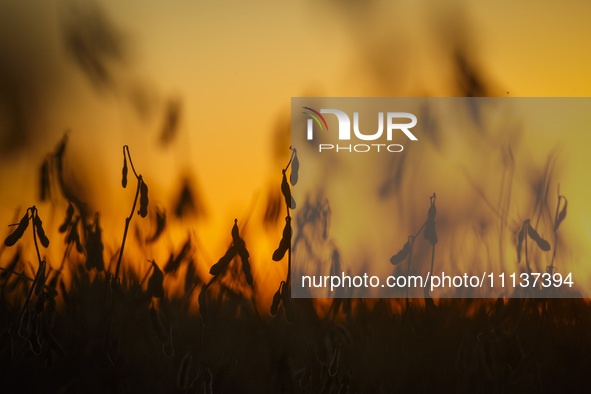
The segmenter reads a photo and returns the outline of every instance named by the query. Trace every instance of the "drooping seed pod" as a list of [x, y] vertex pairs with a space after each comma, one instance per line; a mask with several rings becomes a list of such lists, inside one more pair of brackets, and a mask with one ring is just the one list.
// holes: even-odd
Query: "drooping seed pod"
[[284, 197], [285, 203], [287, 207], [291, 207], [292, 206], [292, 202], [290, 189], [289, 184], [286, 177], [286, 171], [282, 170], [283, 175], [281, 187], [281, 190]]
[[270, 310], [271, 315], [274, 316], [277, 314], [280, 302], [281, 302], [281, 291], [282, 287], [285, 282], [282, 281], [276, 293], [274, 294]]
[[564, 199], [564, 205], [560, 211], [554, 227], [554, 231], [556, 232], [559, 226], [564, 219], [565, 219], [567, 211], [567, 200], [565, 197], [561, 196], [562, 199]]
[[122, 187], [126, 189], [127, 183], [128, 168], [127, 164], [125, 148], [124, 146], [123, 151], [124, 161], [123, 165], [122, 174]]
[[164, 296], [163, 285], [163, 273], [155, 262], [156, 261], [152, 261], [153, 270], [152, 274], [148, 280], [147, 291], [148, 296], [156, 298], [160, 298]]
[[434, 203], [432, 203], [428, 211], [428, 220], [434, 220], [434, 219], [436, 215], [436, 208]]
[[240, 256], [242, 264], [242, 269], [245, 275], [246, 280], [248, 284], [252, 286], [253, 282], [253, 278], [250, 269], [249, 257], [249, 253], [246, 247], [244, 240], [240, 237], [239, 230], [237, 224], [237, 220], [236, 218], [231, 232], [233, 239], [233, 245], [236, 249], [236, 253]]
[[297, 150], [295, 148], [291, 148], [293, 151], [294, 156], [293, 159], [291, 163], [291, 167], [290, 182], [292, 186], [295, 186], [298, 180], [299, 164], [299, 162], [297, 154]]
[[273, 254], [273, 260], [278, 261], [282, 260], [286, 252], [291, 245], [291, 230], [290, 219], [291, 218], [287, 217], [285, 226], [284, 226], [282, 238], [278, 247]]
[[67, 230], [69, 225], [70, 225], [72, 218], [74, 214], [74, 208], [70, 201], [66, 213], [66, 217], [63, 223], [59, 228], [59, 232], [64, 234]]
[[534, 240], [540, 249], [544, 251], [549, 251], [551, 248], [549, 242], [544, 239], [540, 237], [536, 230], [532, 227], [528, 225], [528, 234], [532, 240]]
[[289, 245], [291, 242], [291, 219], [288, 215], [285, 219], [286, 221], [282, 234], [282, 241], [284, 241], [288, 243]]
[[46, 274], [46, 263], [43, 259], [40, 263], [36, 276], [35, 281], [35, 285], [34, 292], [36, 296], [39, 296], [43, 290], [44, 284], [45, 286]]
[[278, 247], [274, 252], [272, 258], [275, 261], [281, 261], [286, 253], [290, 246], [290, 243], [285, 241], [282, 239]]
[[214, 276], [217, 276], [224, 272], [230, 263], [237, 253], [237, 249], [233, 244], [227, 251], [223, 257], [219, 259], [219, 261], [213, 265], [210, 269], [209, 273]]
[[146, 184], [142, 178], [140, 176], [140, 207], [138, 213], [141, 217], [145, 218], [147, 216], [148, 200], [148, 188]]
[[391, 257], [390, 261], [392, 265], [397, 265], [406, 259], [407, 255], [408, 256], [411, 249], [411, 244], [410, 240], [405, 243], [405, 244], [401, 250], [395, 255]]
[[435, 221], [431, 220], [428, 220], [425, 227], [423, 234], [425, 239], [427, 240], [434, 246], [438, 241], [437, 235], [435, 229]]
[[247, 281], [248, 285], [253, 286], [253, 277], [251, 271], [249, 260], [249, 254], [246, 248], [244, 247], [243, 247], [238, 249], [239, 254], [241, 258], [242, 265], [242, 269], [245, 275], [246, 283]]
[[12, 246], [21, 238], [29, 223], [29, 210], [27, 210], [24, 216], [23, 216], [14, 232], [8, 236], [5, 240], [5, 245], [8, 247]]
[[49, 245], [49, 239], [48, 239], [42, 226], [42, 222], [40, 218], [39, 217], [37, 212], [36, 211], [33, 217], [33, 223], [40, 241], [43, 247], [47, 248]]
[[237, 219], [235, 219], [235, 221], [231, 231], [232, 238], [235, 245], [240, 243], [241, 241], [240, 235], [239, 234], [239, 230], [237, 224]]

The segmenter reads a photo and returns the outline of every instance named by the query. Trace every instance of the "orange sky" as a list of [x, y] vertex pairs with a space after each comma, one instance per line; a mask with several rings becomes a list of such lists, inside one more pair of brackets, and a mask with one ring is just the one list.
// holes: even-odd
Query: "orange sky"
[[[135, 163], [149, 182], [151, 197], [166, 204], [172, 199], [178, 179], [175, 174], [188, 169], [195, 172], [210, 219], [203, 226], [212, 256], [227, 244], [232, 218], [244, 216], [254, 198], [262, 205], [268, 184], [280, 185], [280, 169], [289, 154], [279, 157], [272, 151], [279, 131], [289, 133], [289, 99], [294, 96], [377, 96], [454, 95], [449, 53], [452, 44], [462, 45], [485, 76], [490, 78], [495, 94], [515, 96], [588, 96], [591, 89], [591, 55], [587, 48], [591, 27], [588, 22], [591, 4], [583, 1], [553, 2], [546, 1], [448, 2], [444, 5], [417, 6], [415, 2], [376, 0], [363, 6], [350, 1], [347, 9], [342, 2], [198, 1], [171, 3], [136, 1], [99, 1], [99, 7], [123, 36], [129, 52], [125, 63], [113, 65], [114, 89], [97, 92], [64, 53], [60, 25], [68, 11], [61, 1], [5, 3], [0, 4], [0, 52], [14, 75], [18, 75], [31, 99], [26, 101], [27, 125], [33, 138], [22, 148], [4, 153], [0, 160], [1, 207], [0, 223], [11, 222], [16, 208], [36, 204], [37, 169], [44, 155], [54, 147], [66, 128], [71, 130], [68, 162], [72, 177], [77, 178], [96, 206], [102, 207], [104, 227], [113, 229], [113, 241], [120, 240], [124, 215], [128, 213], [132, 192], [120, 188], [121, 146], [129, 143]], [[165, 150], [157, 145], [166, 99], [179, 97], [183, 106], [179, 137]], [[133, 108], [131, 96], [141, 90], [149, 112], [141, 118]], [[0, 110], [0, 137], [8, 127]]]

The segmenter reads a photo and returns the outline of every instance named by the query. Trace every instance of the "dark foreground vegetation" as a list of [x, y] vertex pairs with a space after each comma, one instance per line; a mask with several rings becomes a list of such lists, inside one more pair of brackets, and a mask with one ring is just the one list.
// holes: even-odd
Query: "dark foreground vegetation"
[[[209, 281], [204, 282], [196, 275], [188, 244], [161, 269], [155, 262], [132, 264], [123, 257], [130, 222], [148, 216], [148, 184], [133, 166], [128, 148], [124, 148], [123, 188], [127, 186], [129, 167], [137, 180], [135, 196], [121, 246], [109, 265], [105, 264], [99, 217], [84, 212], [84, 205], [70, 198], [65, 221], [59, 229], [67, 244], [62, 265], [57, 270], [41, 258], [40, 248], [50, 248], [37, 207], [28, 208], [19, 223], [13, 225], [0, 256], [9, 261], [0, 271], [0, 393], [220, 393], [312, 392], [332, 393], [449, 392], [560, 392], [585, 390], [591, 368], [591, 306], [583, 299], [518, 299], [478, 300], [462, 299], [422, 300], [327, 300], [291, 299], [289, 269], [286, 279], [279, 284], [270, 311], [259, 309], [250, 289], [254, 284], [246, 245], [236, 221], [230, 232], [233, 241], [224, 256], [211, 267]], [[273, 260], [291, 262], [291, 207], [290, 185], [297, 183], [297, 156], [295, 152], [284, 171], [281, 189], [285, 200], [286, 224]], [[396, 265], [411, 258], [412, 244], [421, 231], [434, 249], [437, 239], [435, 228], [435, 198], [433, 194], [425, 225], [390, 262]], [[42, 166], [41, 191], [53, 184], [59, 184], [65, 141]], [[527, 236], [546, 252], [550, 246], [525, 221], [520, 231], [519, 248], [524, 241], [527, 261]], [[21, 245], [23, 237], [31, 238], [39, 261], [34, 264], [23, 261]], [[171, 296], [163, 287], [164, 276], [176, 276], [184, 286], [180, 296]], [[557, 208], [553, 224], [555, 233], [566, 214], [566, 205], [563, 212]], [[163, 223], [156, 212], [158, 227], [154, 239], [162, 231]], [[146, 267], [140, 274], [129, 267]], [[290, 182], [285, 174], [292, 164]], [[79, 259], [69, 257], [75, 248]]]
[[[402, 303], [402, 312], [396, 310], [397, 300], [353, 301], [337, 314], [318, 315], [311, 300], [293, 300], [298, 319], [290, 324], [282, 312], [273, 317], [257, 315], [250, 302], [223, 286], [208, 302], [208, 324], [181, 299], [160, 298], [155, 302], [139, 285], [139, 278], [129, 275], [115, 289], [103, 275], [90, 276], [82, 266], [75, 274], [70, 289], [48, 286], [35, 301], [28, 316], [19, 318], [22, 302], [12, 303], [3, 297], [0, 313], [1, 319], [0, 355], [2, 364], [2, 392], [122, 393], [127, 392], [330, 392], [428, 392], [437, 391], [468, 392], [547, 391], [583, 390], [588, 383], [588, 373], [591, 369], [591, 309], [585, 301], [572, 299], [487, 301], [481, 300], [441, 300], [436, 308]], [[64, 302], [55, 308], [52, 293], [57, 291]], [[2, 291], [7, 292], [13, 280], [2, 282]], [[17, 287], [24, 293], [27, 287], [24, 283]]]

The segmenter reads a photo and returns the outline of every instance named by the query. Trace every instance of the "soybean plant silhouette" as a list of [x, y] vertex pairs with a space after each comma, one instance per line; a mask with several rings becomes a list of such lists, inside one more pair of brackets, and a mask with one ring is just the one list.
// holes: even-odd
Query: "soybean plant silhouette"
[[[591, 309], [585, 300], [520, 298], [504, 300], [444, 299], [432, 300], [428, 293], [425, 304], [412, 300], [332, 300], [327, 314], [316, 300], [290, 298], [292, 210], [297, 208], [289, 187], [297, 184], [299, 163], [295, 147], [277, 185], [284, 198], [286, 217], [283, 231], [272, 242], [280, 241], [268, 263], [287, 261], [287, 277], [279, 282], [269, 310], [261, 310], [253, 291], [262, 272], [251, 269], [250, 254], [243, 236], [246, 223], [235, 220], [228, 236], [229, 245], [225, 254], [209, 270], [210, 278], [201, 278], [196, 272], [194, 261], [195, 248], [190, 239], [164, 265], [154, 260], [134, 261], [135, 253], [124, 254], [131, 220], [144, 227], [151, 220], [156, 222], [155, 232], [143, 241], [147, 246], [167, 231], [165, 211], [149, 206], [147, 181], [133, 163], [129, 147], [123, 147], [122, 187], [126, 187], [131, 172], [137, 183], [120, 248], [111, 256], [107, 256], [99, 213], [88, 213], [83, 202], [72, 200], [62, 191], [67, 207], [63, 223], [50, 243], [40, 218], [46, 213], [31, 205], [6, 238], [0, 257], [8, 256], [0, 274], [0, 329], [1, 391], [6, 393], [43, 392], [176, 392], [180, 393], [291, 392], [420, 392], [443, 391], [466, 392], [549, 391], [581, 389], [586, 382], [586, 373], [591, 367]], [[537, 233], [529, 219], [525, 219], [517, 236], [517, 255], [524, 253], [528, 268], [532, 258], [531, 247], [555, 253], [559, 227], [566, 217], [567, 198], [560, 195], [553, 223], [555, 239], [552, 246]], [[431, 271], [436, 257], [436, 194], [431, 195], [426, 222], [391, 259], [391, 263], [412, 265], [414, 242], [421, 232], [431, 247]], [[42, 193], [62, 179], [65, 139], [43, 163], [40, 182]], [[43, 250], [65, 241], [64, 257], [56, 269], [43, 255]], [[184, 285], [180, 295], [169, 291], [164, 281], [167, 277], [179, 277]], [[33, 248], [37, 259], [33, 264], [24, 257], [26, 248]]]

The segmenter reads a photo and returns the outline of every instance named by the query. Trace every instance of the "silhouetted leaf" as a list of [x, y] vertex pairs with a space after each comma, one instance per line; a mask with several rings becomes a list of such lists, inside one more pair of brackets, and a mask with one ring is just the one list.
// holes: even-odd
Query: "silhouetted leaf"
[[214, 276], [219, 275], [224, 272], [230, 263], [237, 253], [237, 249], [233, 244], [227, 251], [223, 257], [219, 259], [219, 261], [211, 267], [209, 273]]
[[200, 204], [197, 198], [198, 194], [195, 190], [195, 185], [187, 178], [183, 180], [182, 186], [178, 195], [174, 210], [175, 216], [179, 218], [194, 214], [197, 217], [205, 216], [206, 212], [202, 204]]
[[49, 240], [46, 235], [42, 226], [42, 222], [40, 218], [39, 217], [37, 212], [35, 212], [33, 219], [34, 226], [35, 228], [40, 241], [43, 247], [47, 248], [49, 245]]
[[168, 274], [169, 273], [173, 273], [177, 271], [181, 263], [185, 258], [191, 249], [191, 245], [190, 238], [188, 238], [176, 258], [170, 259], [164, 268], [164, 272]]
[[5, 245], [9, 247], [14, 245], [22, 236], [24, 232], [28, 226], [29, 222], [29, 211], [27, 210], [24, 216], [23, 216], [14, 232], [8, 236], [5, 240]]
[[297, 150], [293, 147], [292, 149], [294, 153], [294, 157], [291, 163], [291, 167], [290, 182], [292, 186], [295, 186], [298, 180], [299, 164], [299, 162], [297, 154]]
[[409, 239], [405, 244], [401, 250], [395, 255], [391, 257], [390, 261], [392, 265], [397, 265], [406, 259], [406, 258], [409, 254], [411, 248], [411, 244]]
[[70, 11], [62, 24], [62, 29], [64, 48], [67, 55], [97, 89], [115, 88], [117, 83], [117, 65], [122, 66], [127, 58], [125, 42], [119, 30], [104, 11], [95, 2], [82, 2], [70, 7]]
[[148, 281], [147, 290], [147, 294], [151, 297], [160, 298], [164, 296], [163, 285], [163, 280], [164, 278], [163, 273], [158, 266], [154, 261], [152, 261], [153, 271]]
[[146, 184], [140, 176], [140, 206], [138, 214], [142, 217], [144, 218], [147, 216], [148, 200], [148, 188]]

